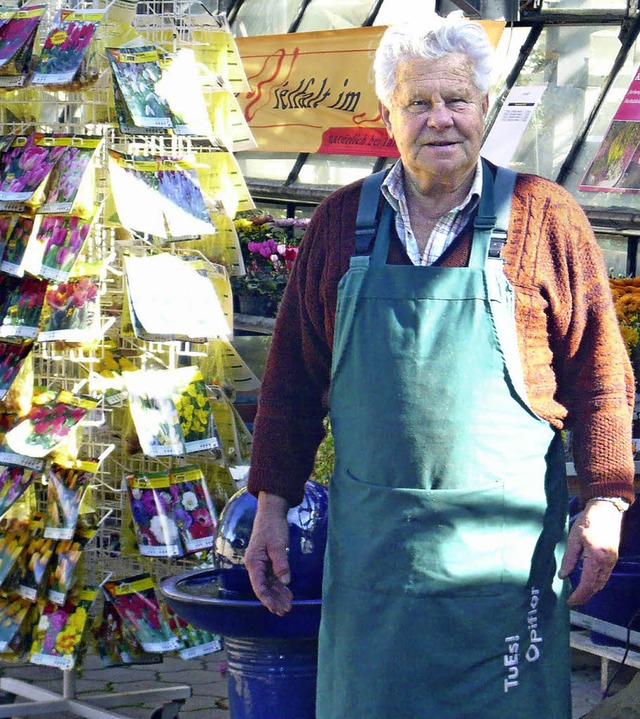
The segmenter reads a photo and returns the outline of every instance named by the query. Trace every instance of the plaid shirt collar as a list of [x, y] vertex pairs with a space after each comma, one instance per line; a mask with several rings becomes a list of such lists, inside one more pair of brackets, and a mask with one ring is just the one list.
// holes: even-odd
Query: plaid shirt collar
[[383, 194], [395, 212], [395, 221], [397, 233], [406, 250], [409, 257], [414, 265], [430, 265], [438, 259], [451, 243], [465, 225], [478, 204], [482, 187], [482, 164], [479, 159], [472, 185], [468, 194], [461, 203], [439, 219], [421, 257], [415, 236], [411, 228], [409, 213], [404, 186], [404, 171], [400, 159], [393, 167], [383, 182], [382, 189]]

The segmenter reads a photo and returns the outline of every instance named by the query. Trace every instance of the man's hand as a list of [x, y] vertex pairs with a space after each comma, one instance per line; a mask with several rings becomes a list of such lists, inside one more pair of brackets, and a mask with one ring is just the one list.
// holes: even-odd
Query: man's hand
[[293, 595], [287, 586], [290, 581], [290, 572], [287, 554], [289, 539], [289, 530], [287, 520], [288, 505], [285, 499], [273, 494], [260, 492], [258, 499], [258, 507], [253, 526], [251, 538], [245, 556], [245, 563], [254, 592], [260, 601], [272, 612], [280, 616], [291, 610]]
[[564, 579], [570, 575], [582, 554], [583, 564], [580, 582], [568, 599], [569, 606], [577, 606], [583, 604], [604, 587], [611, 574], [617, 560], [623, 514], [615, 505], [607, 501], [598, 500], [590, 502], [587, 506], [576, 518], [570, 531], [565, 552], [558, 576]]

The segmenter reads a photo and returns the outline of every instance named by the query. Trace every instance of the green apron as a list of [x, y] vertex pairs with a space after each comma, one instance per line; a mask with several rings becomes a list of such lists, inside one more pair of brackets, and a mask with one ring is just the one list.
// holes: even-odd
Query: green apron
[[[325, 567], [319, 655], [317, 719], [571, 719], [568, 609], [565, 584], [555, 577], [565, 542], [567, 499], [564, 456], [560, 434], [531, 410], [526, 395], [516, 337], [513, 291], [504, 274], [493, 208], [493, 175], [485, 165], [483, 188], [468, 268], [424, 267], [386, 264], [393, 214], [386, 202], [379, 221], [372, 220], [382, 178], [372, 176], [362, 194], [357, 244], [362, 251], [377, 224], [372, 253], [355, 254], [339, 287], [329, 412], [335, 440], [336, 465], [330, 491], [329, 534]], [[500, 226], [507, 228], [514, 173], [499, 171], [495, 181]]]

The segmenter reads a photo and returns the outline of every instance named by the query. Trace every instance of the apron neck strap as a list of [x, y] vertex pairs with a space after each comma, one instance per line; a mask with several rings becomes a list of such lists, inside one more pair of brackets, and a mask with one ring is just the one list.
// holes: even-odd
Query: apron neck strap
[[487, 262], [494, 260], [501, 260], [502, 248], [506, 242], [509, 223], [512, 198], [516, 176], [515, 172], [507, 168], [499, 167], [494, 178], [491, 170], [486, 161], [482, 158], [482, 190], [478, 211], [474, 221], [474, 235], [469, 263], [469, 267], [484, 267]]

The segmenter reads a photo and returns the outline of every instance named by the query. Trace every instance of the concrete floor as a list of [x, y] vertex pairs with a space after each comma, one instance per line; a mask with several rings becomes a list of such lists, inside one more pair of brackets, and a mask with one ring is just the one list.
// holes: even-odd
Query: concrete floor
[[[117, 695], [129, 691], [147, 689], [156, 692], [160, 689], [181, 686], [191, 687], [192, 694], [179, 709], [178, 719], [228, 719], [226, 680], [224, 676], [224, 652], [218, 652], [199, 659], [186, 660], [167, 656], [161, 664], [120, 668], [102, 668], [96, 656], [87, 656], [84, 668], [75, 680], [75, 698], [90, 706], [92, 694], [110, 692]], [[572, 687], [573, 691], [573, 719], [579, 719], [601, 701], [600, 676], [600, 661], [597, 656], [573, 649]], [[157, 719], [175, 719], [176, 705], [155, 700], [152, 693], [144, 702], [121, 698], [103, 714], [106, 719], [110, 715], [127, 719]], [[0, 671], [3, 677], [12, 677], [59, 694], [63, 692], [62, 672], [56, 669], [31, 665], [3, 665]], [[624, 668], [615, 686], [618, 690], [630, 680], [635, 670]], [[56, 719], [72, 719], [80, 714], [57, 710], [48, 714]], [[20, 713], [29, 719], [47, 715]], [[9, 709], [0, 705], [0, 716], [7, 716], [1, 711]]]

